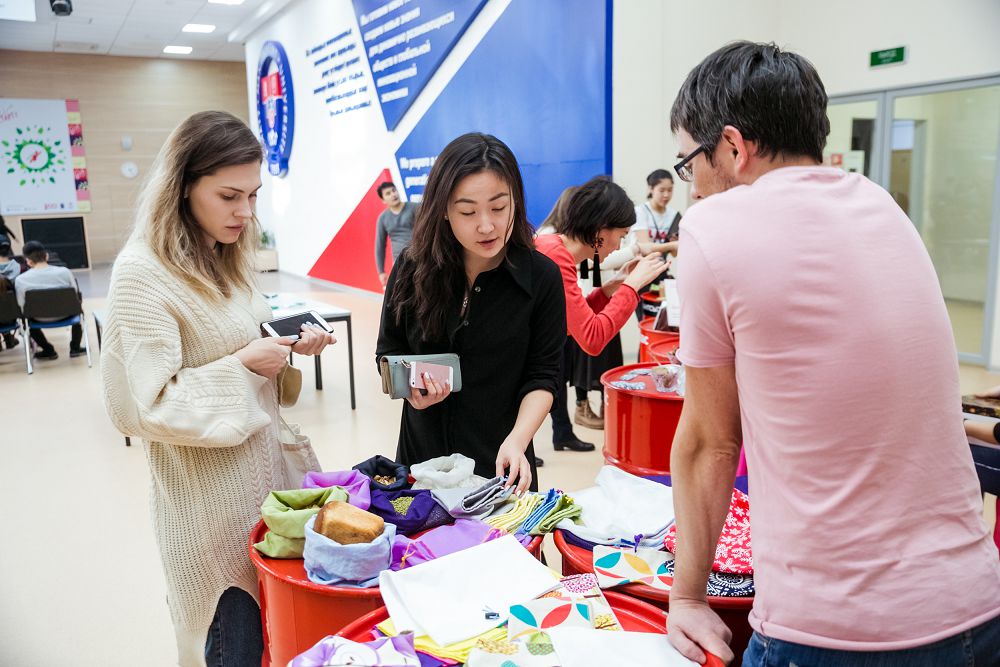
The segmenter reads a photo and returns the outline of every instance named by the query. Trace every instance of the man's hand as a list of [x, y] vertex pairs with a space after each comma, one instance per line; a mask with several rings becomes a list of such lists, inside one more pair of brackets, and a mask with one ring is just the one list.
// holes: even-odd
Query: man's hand
[[720, 618], [708, 605], [705, 600], [677, 599], [671, 596], [667, 624], [668, 638], [672, 645], [687, 658], [703, 665], [707, 658], [705, 651], [713, 654], [728, 664], [734, 659], [734, 654], [729, 646], [732, 636], [731, 631]]

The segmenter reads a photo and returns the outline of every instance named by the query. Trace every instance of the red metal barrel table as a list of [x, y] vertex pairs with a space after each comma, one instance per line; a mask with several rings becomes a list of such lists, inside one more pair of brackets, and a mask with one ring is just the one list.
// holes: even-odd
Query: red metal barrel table
[[656, 391], [654, 380], [649, 376], [639, 376], [631, 381], [642, 382], [646, 387], [642, 390], [619, 389], [610, 384], [630, 371], [656, 367], [655, 363], [641, 363], [611, 369], [602, 375], [601, 380], [605, 394], [605, 433], [604, 458], [608, 463], [635, 475], [644, 476], [669, 474], [670, 450], [683, 405], [683, 398], [673, 393]]
[[[605, 595], [624, 631], [665, 634], [667, 615], [655, 606], [644, 602], [631, 596], [606, 590]], [[375, 626], [389, 618], [386, 608], [382, 607], [355, 621], [341, 630], [338, 635], [356, 642], [366, 642], [372, 639]], [[716, 656], [709, 654], [705, 667], [724, 667], [724, 663]]]
[[[259, 592], [264, 640], [264, 666], [282, 667], [327, 635], [334, 634], [346, 625], [384, 605], [379, 588], [357, 588], [316, 584], [307, 578], [303, 559], [277, 559], [266, 557], [253, 548], [253, 544], [262, 540], [268, 529], [261, 520], [251, 533], [249, 544], [250, 557], [258, 573]], [[540, 558], [543, 536], [538, 536], [527, 547], [535, 558]]]
[[639, 324], [640, 334], [639, 341], [638, 362], [643, 363], [655, 361], [660, 361], [651, 354], [652, 349], [655, 345], [664, 341], [672, 341], [675, 348], [679, 343], [680, 336], [678, 332], [666, 331], [659, 331], [654, 328], [655, 318], [649, 317], [642, 320]]

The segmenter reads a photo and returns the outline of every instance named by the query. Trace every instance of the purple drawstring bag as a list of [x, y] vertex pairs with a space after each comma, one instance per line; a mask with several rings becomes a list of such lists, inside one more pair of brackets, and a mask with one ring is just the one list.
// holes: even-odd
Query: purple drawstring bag
[[326, 636], [310, 649], [296, 657], [289, 663], [288, 667], [326, 667], [334, 665], [356, 665], [360, 667], [419, 667], [421, 662], [414, 647], [413, 633], [407, 633], [394, 637], [385, 637], [362, 643], [355, 642], [339, 636]]
[[368, 511], [395, 525], [398, 534], [408, 535], [452, 522], [451, 517], [434, 499], [429, 490], [404, 490], [387, 492], [373, 487], [371, 493], [371, 505]]
[[357, 470], [326, 472], [307, 472], [304, 478], [302, 488], [325, 488], [333, 486], [340, 486], [348, 493], [348, 503], [363, 510], [368, 510], [371, 504], [370, 478]]
[[505, 535], [505, 531], [494, 528], [481, 521], [472, 519], [457, 519], [454, 524], [441, 526], [429, 531], [414, 540], [400, 535], [393, 540], [391, 570], [399, 570], [419, 564], [487, 542]]

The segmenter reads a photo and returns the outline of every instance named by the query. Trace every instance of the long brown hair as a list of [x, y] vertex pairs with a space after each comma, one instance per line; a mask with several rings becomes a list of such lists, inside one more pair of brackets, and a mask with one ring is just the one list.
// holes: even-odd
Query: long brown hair
[[140, 197], [134, 238], [142, 238], [169, 271], [195, 291], [211, 300], [230, 297], [235, 289], [251, 290], [253, 283], [253, 255], [261, 233], [255, 214], [235, 244], [217, 244], [213, 250], [205, 244], [200, 226], [191, 212], [189, 200], [185, 196], [187, 189], [203, 176], [208, 176], [225, 167], [263, 162], [263, 149], [260, 142], [243, 121], [224, 111], [204, 111], [190, 116], [173, 131], [159, 153]]
[[429, 175], [423, 198], [415, 218], [413, 239], [404, 251], [388, 306], [400, 324], [406, 311], [412, 312], [421, 327], [424, 340], [435, 340], [445, 335], [449, 312], [457, 308], [466, 283], [463, 249], [454, 235], [446, 218], [448, 204], [455, 189], [465, 177], [490, 170], [510, 188], [513, 204], [509, 236], [504, 248], [504, 254], [510, 245], [533, 249], [532, 230], [526, 216], [524, 186], [516, 159], [509, 147], [494, 136], [480, 133], [468, 133], [453, 140], [439, 154]]

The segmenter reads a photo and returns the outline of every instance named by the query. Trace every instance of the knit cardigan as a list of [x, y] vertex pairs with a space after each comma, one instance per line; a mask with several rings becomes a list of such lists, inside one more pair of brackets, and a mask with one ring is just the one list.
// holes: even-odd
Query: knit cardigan
[[142, 438], [152, 478], [150, 511], [167, 583], [169, 605], [177, 639], [180, 666], [204, 666], [204, 646], [220, 595], [229, 587], [239, 587], [257, 598], [256, 576], [248, 554], [249, 533], [259, 517], [259, 506], [270, 491], [288, 487], [277, 432], [278, 399], [275, 383], [251, 372], [232, 354], [260, 336], [259, 323], [270, 319], [270, 310], [260, 294], [239, 293], [215, 304], [199, 296], [169, 272], [142, 241], [132, 241], [119, 255], [112, 273], [101, 357], [105, 404], [113, 423], [122, 433]]

